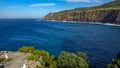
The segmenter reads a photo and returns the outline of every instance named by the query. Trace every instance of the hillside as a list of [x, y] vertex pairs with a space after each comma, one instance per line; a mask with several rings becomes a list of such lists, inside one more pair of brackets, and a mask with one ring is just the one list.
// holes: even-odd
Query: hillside
[[120, 7], [120, 0], [115, 0], [117, 1], [110, 2], [102, 5], [101, 7]]
[[98, 6], [90, 7], [82, 8], [78, 8], [70, 10], [67, 10], [59, 12], [54, 13], [50, 13], [43, 18], [46, 20], [51, 20], [66, 21], [71, 21], [86, 22], [96, 22], [109, 23], [120, 24], [120, 7], [119, 9], [120, 5], [120, 0], [116, 0], [116, 1], [111, 2]]

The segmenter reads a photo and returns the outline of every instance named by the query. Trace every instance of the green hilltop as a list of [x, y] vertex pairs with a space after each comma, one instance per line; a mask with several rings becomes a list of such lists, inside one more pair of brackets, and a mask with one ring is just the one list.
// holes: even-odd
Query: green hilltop
[[120, 0], [115, 0], [115, 1], [104, 4], [100, 7], [104, 7], [102, 8], [106, 7], [120, 7]]
[[[77, 8], [73, 9], [71, 9], [75, 11], [79, 10], [80, 11], [92, 10], [100, 8], [102, 9], [103, 8], [119, 8], [120, 6], [120, 0], [117, 0], [107, 3], [104, 4], [99, 6], [89, 7]], [[68, 10], [66, 11], [72, 11], [70, 10]], [[64, 11], [63, 10], [63, 12], [64, 12]]]
[[87, 9], [90, 10], [91, 9], [104, 8], [111, 8], [109, 7], [115, 8], [119, 8], [120, 6], [120, 0], [116, 0], [114, 1], [100, 5], [100, 6], [89, 7], [85, 8], [77, 8], [81, 10]]
[[68, 12], [79, 11], [83, 11], [92, 10], [99, 9], [112, 8], [120, 8], [120, 0], [117, 0], [107, 3], [104, 4], [99, 6], [89, 7], [77, 8], [69, 10], [66, 10], [54, 13], [48, 13], [50, 14], [54, 14], [59, 13]]

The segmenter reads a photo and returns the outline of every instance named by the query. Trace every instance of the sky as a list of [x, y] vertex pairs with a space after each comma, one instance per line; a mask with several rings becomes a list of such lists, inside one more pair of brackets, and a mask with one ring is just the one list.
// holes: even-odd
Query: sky
[[60, 11], [72, 9], [82, 7], [87, 7], [99, 5], [104, 4], [104, 3], [112, 1], [113, 0], [0, 0], [0, 18], [41, 18], [48, 14], [49, 13], [58, 12]]

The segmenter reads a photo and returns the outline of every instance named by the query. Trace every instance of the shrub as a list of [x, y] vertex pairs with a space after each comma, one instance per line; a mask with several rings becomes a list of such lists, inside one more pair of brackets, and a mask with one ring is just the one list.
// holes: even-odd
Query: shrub
[[5, 59], [6, 58], [1, 57], [0, 59], [0, 63], [2, 63]]
[[45, 57], [49, 57], [49, 53], [43, 50], [39, 50], [39, 55], [40, 55], [44, 58]]
[[28, 59], [30, 60], [37, 61], [38, 61], [39, 57], [39, 55], [37, 55], [31, 54]]
[[86, 54], [82, 52], [78, 52], [77, 54], [66, 52], [62, 52], [58, 57], [52, 56], [49, 55], [49, 53], [43, 50], [35, 50], [34, 47], [26, 46], [21, 48], [18, 50], [20, 52], [31, 53], [31, 54], [28, 59], [31, 60], [35, 61], [39, 61], [39, 62], [41, 65], [41, 67], [37, 66], [37, 68], [89, 68], [89, 66], [87, 62], [87, 55]]
[[45, 59], [44, 57], [43, 62], [43, 66], [46, 68], [57, 68], [56, 64], [58, 63], [54, 60], [55, 56], [50, 56]]
[[[58, 62], [58, 68], [88, 68], [89, 66], [87, 62], [86, 59], [84, 59], [82, 55], [84, 53], [80, 54], [80, 52], [79, 53], [80, 56], [77, 55], [73, 53], [69, 53], [69, 52], [62, 52], [58, 58], [58, 61], [57, 62]], [[81, 56], [82, 56], [82, 57]], [[84, 57], [85, 57], [85, 56]]]
[[30, 60], [38, 61], [40, 57], [43, 57], [44, 61], [45, 60], [49, 57], [49, 53], [43, 50], [34, 50], [29, 57], [29, 61]]
[[18, 50], [19, 52], [32, 53], [35, 49], [35, 48], [30, 46], [27, 46], [23, 47]]

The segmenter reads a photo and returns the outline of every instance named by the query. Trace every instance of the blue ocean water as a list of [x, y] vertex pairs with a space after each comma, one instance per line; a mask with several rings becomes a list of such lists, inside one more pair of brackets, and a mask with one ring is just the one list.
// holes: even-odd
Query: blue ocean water
[[91, 66], [91, 68], [106, 68], [108, 63], [111, 63], [111, 59], [115, 57], [118, 52], [120, 52], [120, 27], [118, 26], [110, 26], [102, 25], [88, 24], [66, 23], [62, 23], [52, 22], [42, 21], [38, 22], [34, 21], [37, 19], [0, 19], [0, 50], [6, 50], [15, 51], [18, 49], [23, 46], [27, 46], [28, 45], [33, 46], [37, 49], [43, 49], [47, 51], [51, 54], [56, 56], [60, 54], [61, 51], [65, 51], [72, 52], [77, 53], [75, 52], [81, 51], [87, 53], [89, 62], [90, 62]]

